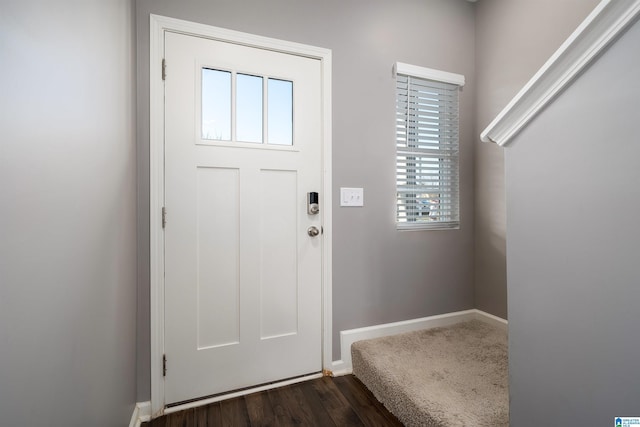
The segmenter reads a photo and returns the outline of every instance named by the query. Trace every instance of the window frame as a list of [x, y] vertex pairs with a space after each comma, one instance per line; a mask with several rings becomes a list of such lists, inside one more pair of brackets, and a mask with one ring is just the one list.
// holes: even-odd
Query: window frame
[[[459, 92], [466, 82], [463, 75], [397, 62], [394, 66], [394, 77], [396, 81], [396, 109], [395, 113], [396, 133], [396, 211], [395, 220], [397, 230], [435, 230], [460, 229], [459, 179], [459, 131], [460, 127], [459, 112]], [[418, 124], [425, 124], [419, 120], [415, 120], [409, 113], [409, 105], [407, 105], [403, 123], [400, 103], [409, 102], [410, 86], [412, 81], [432, 87], [448, 86], [440, 90], [455, 91], [455, 110], [453, 115], [454, 125], [438, 126], [437, 138], [429, 137], [428, 150], [421, 146], [417, 136], [410, 145], [410, 135], [417, 135]], [[417, 191], [420, 187], [418, 179], [412, 184], [408, 182], [410, 174], [417, 176], [419, 168], [423, 170], [423, 174], [431, 176], [423, 179], [423, 185], [431, 179], [439, 186], [438, 209], [443, 205], [453, 210], [450, 218], [443, 220], [417, 220], [419, 209], [409, 207], [406, 187], [403, 191], [400, 186], [416, 185]], [[447, 137], [446, 143], [442, 139], [444, 129], [453, 131], [453, 137]], [[423, 159], [410, 166], [411, 152]], [[443, 100], [438, 98], [438, 115], [444, 114]], [[420, 197], [416, 196], [415, 204], [422, 203], [435, 197]], [[399, 75], [406, 77], [406, 89], [400, 88]], [[446, 204], [439, 204], [442, 194], [447, 195], [449, 200]], [[443, 172], [442, 164], [448, 170]], [[401, 100], [402, 95], [407, 101]]]

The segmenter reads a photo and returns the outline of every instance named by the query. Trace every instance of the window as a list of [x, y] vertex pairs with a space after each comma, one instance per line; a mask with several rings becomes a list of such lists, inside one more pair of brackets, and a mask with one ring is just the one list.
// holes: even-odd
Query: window
[[459, 227], [459, 173], [458, 158], [459, 152], [458, 95], [459, 89], [464, 83], [464, 76], [405, 64], [396, 63], [396, 148], [397, 209], [396, 220], [398, 229], [443, 229]]
[[293, 81], [207, 68], [202, 68], [202, 139], [214, 141], [251, 143], [287, 146], [293, 146]]

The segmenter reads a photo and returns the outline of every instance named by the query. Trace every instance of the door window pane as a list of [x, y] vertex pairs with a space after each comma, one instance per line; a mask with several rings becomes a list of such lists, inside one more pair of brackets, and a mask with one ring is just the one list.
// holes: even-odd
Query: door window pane
[[262, 143], [263, 129], [263, 77], [241, 74], [237, 74], [236, 86], [236, 132], [238, 141], [249, 142]]
[[293, 145], [293, 82], [284, 80], [273, 79], [269, 78], [268, 83], [268, 143], [279, 145]]
[[223, 140], [227, 141], [231, 140], [231, 72], [203, 68], [202, 73], [202, 138], [212, 140]]

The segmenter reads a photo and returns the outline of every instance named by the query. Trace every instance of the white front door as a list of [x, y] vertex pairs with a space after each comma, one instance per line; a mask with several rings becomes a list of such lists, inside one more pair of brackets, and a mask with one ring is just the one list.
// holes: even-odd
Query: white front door
[[167, 359], [165, 402], [169, 404], [321, 371], [321, 295], [322, 234], [313, 237], [307, 232], [311, 226], [321, 230], [321, 215], [307, 212], [307, 193], [321, 190], [321, 65], [319, 60], [226, 42], [167, 32], [165, 36], [166, 79], [165, 84], [165, 204], [167, 211], [165, 234], [165, 352]]

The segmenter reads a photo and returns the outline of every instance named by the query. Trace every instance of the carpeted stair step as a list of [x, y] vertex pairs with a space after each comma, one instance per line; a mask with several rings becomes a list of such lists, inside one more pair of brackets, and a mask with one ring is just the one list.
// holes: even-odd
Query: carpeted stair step
[[505, 427], [509, 425], [508, 414], [507, 335], [505, 330], [478, 320], [473, 320], [446, 327], [429, 329], [369, 340], [359, 341], [351, 345], [353, 372], [382, 403], [408, 427], [419, 426], [451, 427], [456, 426], [479, 427]]

